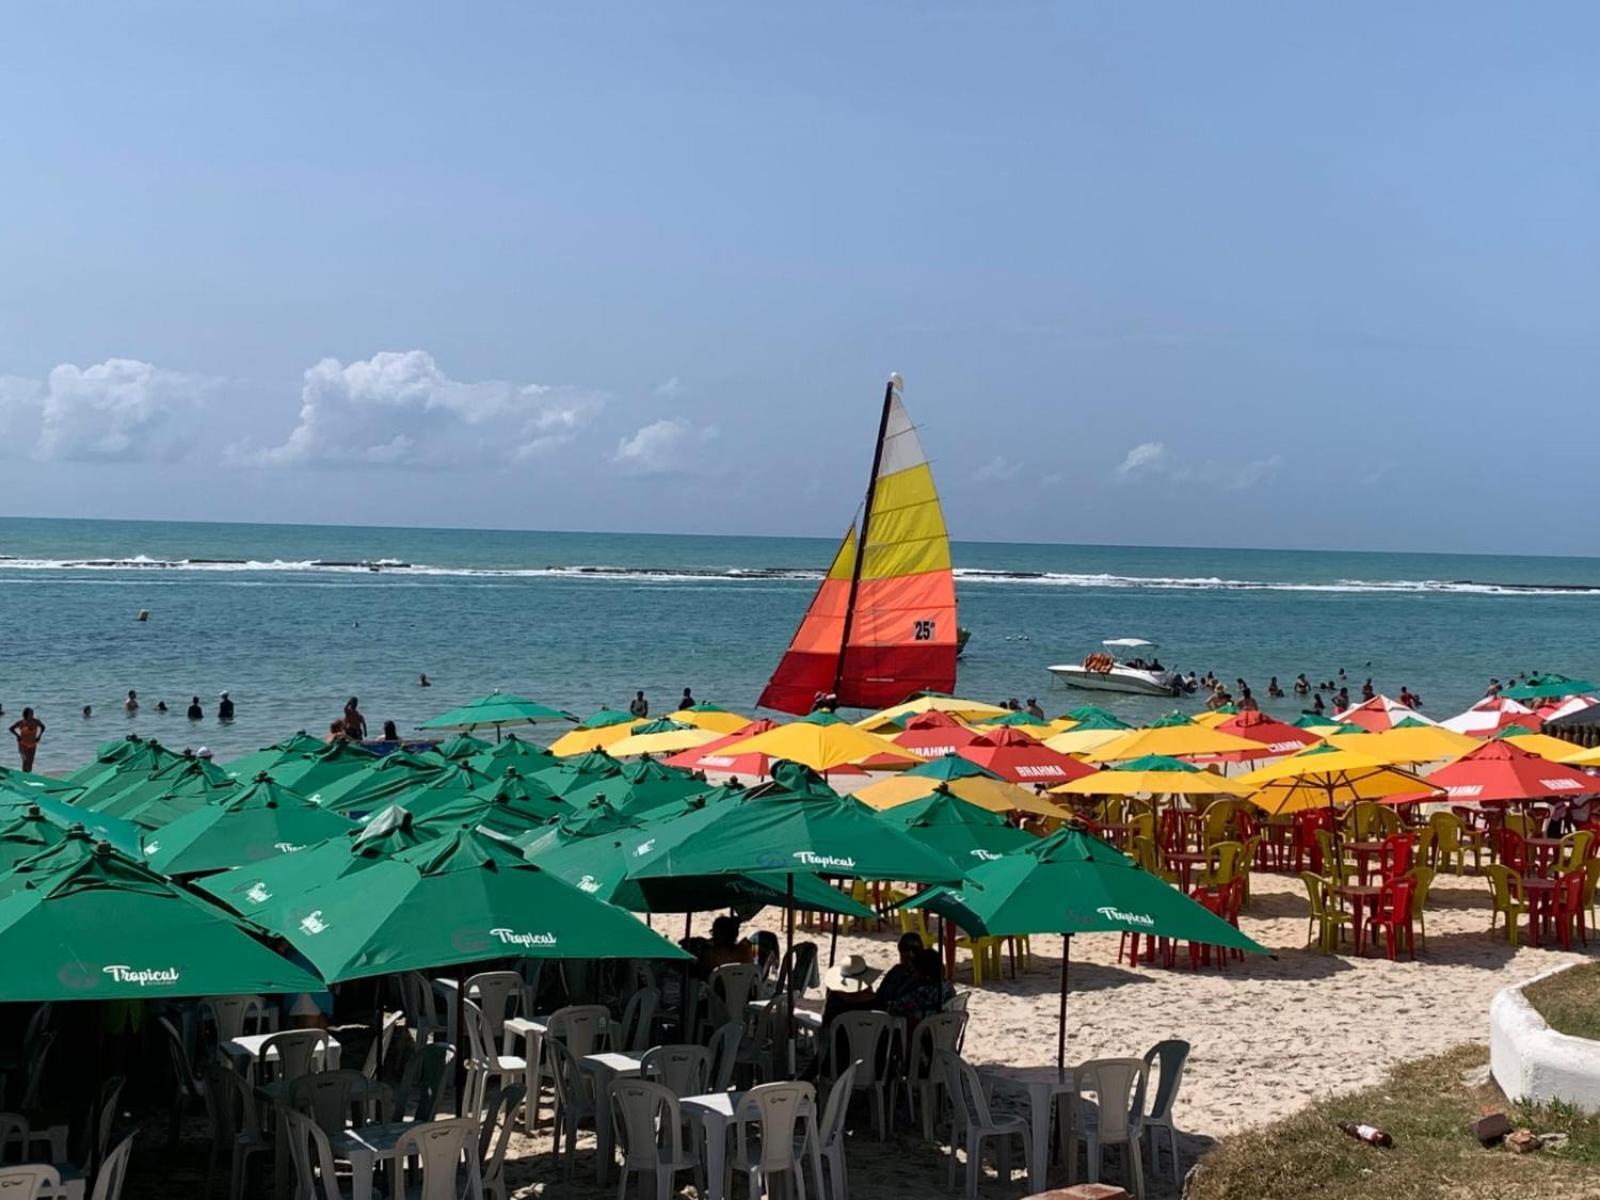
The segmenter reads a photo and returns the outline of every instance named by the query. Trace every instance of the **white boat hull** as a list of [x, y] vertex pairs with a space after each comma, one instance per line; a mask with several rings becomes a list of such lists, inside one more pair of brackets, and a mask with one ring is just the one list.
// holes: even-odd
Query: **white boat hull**
[[1046, 668], [1067, 686], [1088, 690], [1150, 695], [1175, 696], [1178, 692], [1174, 676], [1165, 672], [1157, 673], [1116, 665], [1106, 672], [1091, 671], [1079, 664], [1058, 664]]

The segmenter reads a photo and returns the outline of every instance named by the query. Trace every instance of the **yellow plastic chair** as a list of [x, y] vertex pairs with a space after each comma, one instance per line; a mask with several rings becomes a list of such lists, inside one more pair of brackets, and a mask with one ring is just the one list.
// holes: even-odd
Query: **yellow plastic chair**
[[1488, 866], [1484, 871], [1492, 894], [1491, 933], [1495, 931], [1500, 916], [1504, 914], [1507, 924], [1506, 931], [1508, 940], [1512, 946], [1517, 946], [1519, 933], [1519, 921], [1526, 908], [1526, 901], [1521, 877], [1506, 866], [1496, 863]]
[[1332, 831], [1320, 828], [1314, 831], [1316, 840], [1322, 857], [1324, 870], [1336, 887], [1345, 884], [1356, 874], [1354, 865], [1343, 857], [1343, 843], [1339, 845], [1337, 854]]
[[1590, 924], [1591, 928], [1596, 928], [1594, 918], [1596, 907], [1596, 900], [1597, 884], [1600, 884], [1600, 858], [1591, 858], [1584, 864], [1585, 876], [1583, 895], [1583, 903], [1590, 911], [1591, 917]]
[[[1433, 833], [1431, 845], [1431, 859], [1425, 861], [1438, 872], [1449, 870], [1454, 861], [1454, 874], [1461, 875], [1465, 873], [1465, 857], [1469, 842], [1464, 837], [1464, 827], [1460, 819], [1452, 813], [1440, 811], [1429, 815], [1427, 828]], [[1476, 868], [1479, 864], [1480, 849], [1476, 844], [1472, 844]]]
[[1154, 843], [1155, 839], [1155, 816], [1149, 812], [1136, 812], [1129, 815], [1130, 837], [1142, 837]]
[[1300, 876], [1307, 889], [1310, 906], [1308, 925], [1307, 945], [1311, 944], [1313, 936], [1323, 953], [1335, 953], [1342, 930], [1352, 924], [1352, 916], [1333, 907], [1330, 902], [1331, 882], [1311, 872], [1302, 872]]
[[998, 980], [1002, 977], [1001, 939], [994, 937], [962, 937], [957, 940], [957, 947], [968, 950], [971, 954], [972, 986], [981, 986], [986, 977]]
[[1566, 874], [1576, 870], [1585, 869], [1585, 864], [1594, 835], [1592, 830], [1584, 829], [1569, 833], [1562, 837], [1558, 852], [1556, 870], [1561, 874]]
[[1421, 862], [1420, 858], [1418, 864], [1405, 874], [1416, 882], [1412, 895], [1411, 915], [1420, 937], [1421, 944], [1426, 947], [1425, 909], [1428, 893], [1435, 875], [1435, 871]]
[[1529, 823], [1527, 815], [1519, 812], [1507, 812], [1504, 817], [1504, 826], [1525, 839], [1530, 836]]
[[1237, 875], [1244, 850], [1243, 844], [1236, 841], [1220, 841], [1209, 847], [1206, 869], [1201, 872], [1198, 881], [1201, 887], [1219, 888], [1233, 882]]
[[913, 933], [918, 934], [921, 938], [925, 947], [932, 946], [932, 939], [928, 930], [925, 912], [919, 908], [901, 908], [897, 910], [902, 935]]

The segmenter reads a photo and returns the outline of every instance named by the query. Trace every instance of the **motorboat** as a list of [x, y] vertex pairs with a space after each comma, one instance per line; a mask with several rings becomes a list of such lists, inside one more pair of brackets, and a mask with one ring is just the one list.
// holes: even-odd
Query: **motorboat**
[[1068, 686], [1086, 690], [1107, 691], [1150, 695], [1173, 696], [1182, 692], [1181, 676], [1160, 665], [1155, 643], [1140, 638], [1115, 638], [1103, 641], [1103, 650], [1090, 653], [1081, 663], [1051, 665], [1046, 669]]

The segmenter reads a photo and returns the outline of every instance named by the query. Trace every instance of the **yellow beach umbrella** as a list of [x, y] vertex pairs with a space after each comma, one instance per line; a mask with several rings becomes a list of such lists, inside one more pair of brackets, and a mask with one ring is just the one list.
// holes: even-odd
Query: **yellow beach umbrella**
[[1079, 726], [1082, 722], [1076, 719], [1065, 716], [1061, 716], [1050, 720], [1049, 725], [1050, 732], [1046, 736], [1052, 736], [1059, 733], [1066, 732]]
[[667, 719], [724, 735], [738, 732], [750, 723], [751, 718], [710, 704], [701, 704], [688, 709], [681, 709], [668, 715]]
[[558, 757], [569, 757], [609, 748], [612, 744], [630, 736], [634, 721], [593, 728], [579, 728], [570, 730], [551, 744], [550, 751]]
[[[1592, 766], [1600, 766], [1600, 746], [1585, 748], [1575, 748], [1573, 743], [1564, 743], [1569, 751], [1566, 756], [1556, 760], [1565, 764], [1583, 767]], [[1519, 738], [1518, 744], [1522, 744]], [[1562, 739], [1550, 739], [1558, 741]]]
[[[1507, 740], [1517, 747], [1531, 752], [1551, 761], [1571, 763], [1575, 747], [1574, 743], [1549, 735], [1524, 730], [1510, 733], [1503, 731], [1495, 736], [1495, 740]], [[1600, 764], [1600, 759], [1596, 759], [1590, 765]], [[1513, 726], [1512, 731], [1522, 728]]]
[[913, 765], [924, 761], [885, 738], [858, 728], [830, 714], [818, 712], [802, 719], [782, 725], [748, 739], [732, 743], [722, 751], [727, 754], [763, 753], [774, 759], [785, 759], [799, 763], [819, 772], [880, 757]]
[[1098, 748], [1124, 737], [1128, 730], [1092, 727], [1071, 729], [1047, 738], [1043, 744], [1059, 753], [1080, 757], [1085, 756]]
[[1419, 776], [1351, 750], [1323, 745], [1277, 760], [1231, 781], [1246, 792], [1251, 803], [1269, 814], [1276, 815], [1415, 794], [1420, 798], [1443, 795], [1442, 791]]
[[707, 744], [720, 739], [723, 735], [713, 730], [682, 724], [669, 719], [631, 726], [631, 735], [609, 744], [605, 749], [614, 757], [620, 758], [643, 754], [668, 755]]
[[1237, 755], [1242, 758], [1268, 757], [1273, 752], [1262, 743], [1208, 728], [1186, 718], [1170, 717], [1147, 727], [1129, 731], [1114, 741], [1100, 745], [1086, 754], [1087, 761], [1101, 763], [1134, 759], [1152, 755], [1176, 758], [1198, 755]]
[[974, 700], [935, 694], [930, 694], [917, 697], [902, 704], [881, 710], [857, 722], [857, 728], [869, 731], [878, 731], [896, 726], [900, 718], [927, 712], [945, 712], [968, 723], [1008, 716], [1009, 709]]
[[1349, 750], [1386, 764], [1429, 763], [1455, 759], [1482, 745], [1479, 740], [1440, 726], [1419, 724], [1401, 724], [1378, 733], [1338, 734], [1327, 737], [1327, 743], [1341, 750]]
[[1208, 728], [1213, 728], [1237, 715], [1237, 712], [1227, 712], [1219, 710], [1213, 710], [1195, 714], [1192, 719], [1195, 723]]
[[1003, 780], [982, 776], [961, 777], [945, 780], [925, 776], [903, 775], [877, 782], [855, 792], [853, 797], [880, 811], [927, 797], [941, 786], [964, 801], [996, 813], [1017, 811], [1035, 815], [1063, 818], [1069, 815], [1066, 810], [1027, 789]]
[[1219, 795], [1242, 796], [1249, 792], [1237, 779], [1232, 780], [1173, 758], [1151, 755], [1048, 789], [1052, 795], [1106, 795], [1127, 796], [1150, 795]]

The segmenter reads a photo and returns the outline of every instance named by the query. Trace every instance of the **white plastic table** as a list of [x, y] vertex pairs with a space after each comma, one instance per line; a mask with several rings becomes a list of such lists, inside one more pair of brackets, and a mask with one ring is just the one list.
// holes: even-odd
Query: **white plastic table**
[[639, 1076], [643, 1053], [602, 1052], [585, 1056], [579, 1060], [579, 1068], [594, 1076], [596, 1103], [596, 1178], [598, 1184], [604, 1185], [613, 1154], [613, 1135], [611, 1127], [611, 1105], [609, 1099], [609, 1085], [615, 1079]]
[[[405, 1122], [390, 1122], [349, 1129], [330, 1136], [329, 1141], [335, 1161], [349, 1161], [352, 1171], [352, 1200], [371, 1200], [374, 1172], [380, 1162], [394, 1163], [396, 1141], [413, 1125]], [[398, 1186], [391, 1188], [391, 1194], [398, 1194]]]
[[[248, 1079], [254, 1079], [262, 1048], [267, 1040], [278, 1035], [270, 1033], [242, 1036], [222, 1043], [220, 1048], [228, 1057], [236, 1069]], [[340, 1043], [329, 1033], [326, 1052], [326, 1063], [317, 1069], [337, 1069], [340, 1064]], [[277, 1052], [274, 1048], [268, 1056], [268, 1061], [277, 1062]]]
[[[727, 1158], [727, 1132], [735, 1124], [734, 1115], [746, 1092], [719, 1092], [686, 1098], [680, 1101], [681, 1111], [702, 1131], [705, 1148], [706, 1200], [725, 1200], [724, 1188]], [[816, 1107], [813, 1102], [804, 1108], [802, 1115], [808, 1129], [814, 1180], [821, 1180], [821, 1159]]]
[[538, 1115], [543, 1068], [543, 1039], [547, 1032], [548, 1015], [531, 1017], [508, 1017], [504, 1023], [505, 1050], [509, 1053], [516, 1038], [524, 1042], [525, 1077], [524, 1131], [531, 1135], [534, 1131]]
[[[995, 1084], [1025, 1092], [1028, 1097], [1032, 1144], [1029, 1172], [1029, 1191], [1036, 1192], [1045, 1191], [1051, 1141], [1052, 1104], [1059, 1098], [1070, 1098], [1076, 1095], [1076, 1073], [1070, 1066], [1060, 1073], [1055, 1066], [1019, 1067], [995, 1064], [978, 1066], [979, 1074]], [[1067, 1162], [1069, 1184], [1076, 1174], [1075, 1163]]]

